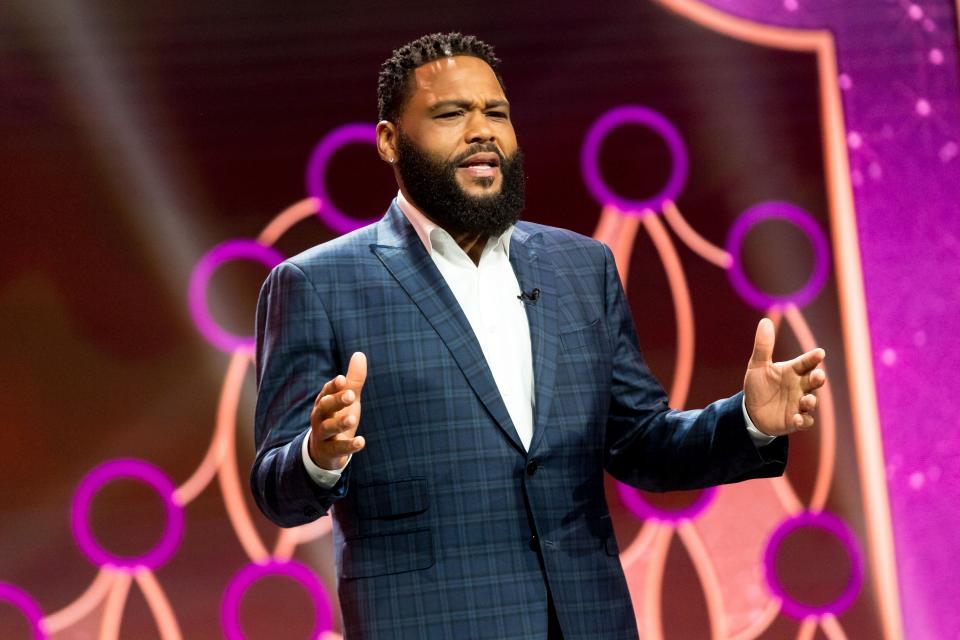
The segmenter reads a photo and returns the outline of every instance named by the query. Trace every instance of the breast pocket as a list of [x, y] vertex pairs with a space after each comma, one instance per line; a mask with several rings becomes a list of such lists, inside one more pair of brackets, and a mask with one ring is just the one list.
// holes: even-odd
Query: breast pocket
[[[423, 525], [420, 515], [426, 512], [429, 506], [429, 498], [426, 479], [415, 478], [398, 481], [357, 487], [356, 516], [370, 525], [362, 528], [370, 532], [345, 539], [341, 557], [341, 576], [346, 579], [381, 576], [429, 568], [435, 562], [431, 529]], [[374, 521], [381, 521], [383, 532], [377, 525]]]
[[555, 383], [555, 397], [559, 399], [551, 409], [559, 415], [578, 416], [577, 420], [593, 420], [595, 416], [603, 416], [609, 392], [611, 361], [605, 326], [600, 317], [586, 324], [561, 325]]
[[584, 325], [562, 330], [559, 336], [562, 350], [565, 352], [571, 352], [591, 347], [596, 348], [600, 326], [600, 317]]

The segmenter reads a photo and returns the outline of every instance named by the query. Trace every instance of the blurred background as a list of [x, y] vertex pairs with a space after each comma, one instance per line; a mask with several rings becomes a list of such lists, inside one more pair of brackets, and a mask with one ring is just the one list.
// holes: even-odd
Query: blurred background
[[[362, 140], [339, 147], [325, 169], [326, 200], [316, 201], [306, 171], [313, 152], [346, 124], [375, 124], [377, 70], [393, 49], [427, 32], [456, 30], [477, 35], [497, 48], [529, 179], [526, 219], [597, 237], [614, 246], [646, 358], [666, 388], [690, 387], [673, 406], [698, 407], [739, 390], [758, 318], [770, 313], [779, 323], [777, 357], [792, 357], [811, 340], [827, 349], [832, 401], [828, 428], [793, 438], [786, 482], [759, 481], [703, 494], [637, 495], [609, 483], [608, 496], [643, 638], [954, 638], [960, 629], [959, 589], [943, 566], [957, 548], [951, 533], [960, 525], [957, 418], [960, 245], [957, 8], [953, 2], [774, 0], [434, 3], [13, 1], [0, 4], [0, 414], [0, 638], [220, 638], [304, 638], [316, 633], [316, 612], [330, 607], [329, 638], [340, 632], [328, 523], [285, 538], [256, 511], [246, 489], [253, 448], [254, 379], [245, 345], [267, 264], [239, 254], [198, 275], [221, 243], [268, 244], [287, 257], [343, 232], [326, 217], [332, 205], [359, 226], [380, 217], [397, 191], [390, 170]], [[584, 177], [581, 155], [587, 135], [603, 116], [624, 105], [663, 117], [667, 129], [626, 119], [607, 132], [592, 157], [616, 203], [599, 195]], [[252, 562], [289, 560], [309, 569], [308, 585], [270, 572], [238, 595], [238, 574]], [[191, 282], [205, 295], [201, 316], [188, 305]], [[674, 134], [688, 169], [672, 193], [663, 192], [682, 164]], [[210, 325], [240, 340], [226, 345], [210, 338]]]

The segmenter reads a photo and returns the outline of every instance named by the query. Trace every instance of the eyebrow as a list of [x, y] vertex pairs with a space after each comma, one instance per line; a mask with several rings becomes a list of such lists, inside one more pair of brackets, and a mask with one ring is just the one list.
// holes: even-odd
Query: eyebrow
[[[463, 109], [469, 109], [473, 104], [471, 100], [457, 99], [451, 99], [449, 100], [443, 100], [436, 103], [429, 108], [429, 112], [435, 112], [448, 107], [455, 107]], [[509, 102], [501, 99], [488, 100], [485, 104], [484, 109], [498, 108], [503, 107], [509, 107]]]

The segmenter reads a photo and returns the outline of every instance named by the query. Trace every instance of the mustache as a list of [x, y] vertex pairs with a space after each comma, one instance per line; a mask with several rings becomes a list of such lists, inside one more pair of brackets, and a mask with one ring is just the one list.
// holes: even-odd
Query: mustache
[[450, 164], [454, 166], [458, 166], [464, 161], [471, 156], [478, 153], [489, 152], [495, 153], [499, 158], [502, 165], [506, 158], [494, 143], [490, 142], [488, 143], [474, 143], [466, 150], [451, 161]]

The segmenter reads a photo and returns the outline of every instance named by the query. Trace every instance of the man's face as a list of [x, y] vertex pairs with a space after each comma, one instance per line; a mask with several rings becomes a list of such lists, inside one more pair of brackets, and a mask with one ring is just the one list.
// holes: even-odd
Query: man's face
[[[399, 127], [411, 142], [431, 156], [457, 165], [455, 172], [456, 182], [467, 195], [483, 197], [499, 192], [503, 183], [500, 159], [512, 156], [517, 149], [517, 141], [510, 117], [509, 105], [495, 74], [486, 62], [471, 56], [455, 56], [437, 60], [415, 69], [413, 73], [413, 89], [400, 118]], [[489, 150], [479, 153], [471, 153], [477, 145]]]
[[509, 106], [493, 70], [484, 61], [468, 56], [454, 56], [423, 65], [414, 71], [412, 92], [397, 123], [395, 149], [399, 179], [406, 194], [427, 216], [453, 233], [498, 234], [518, 219], [524, 201], [524, 179], [522, 161], [509, 115]]

